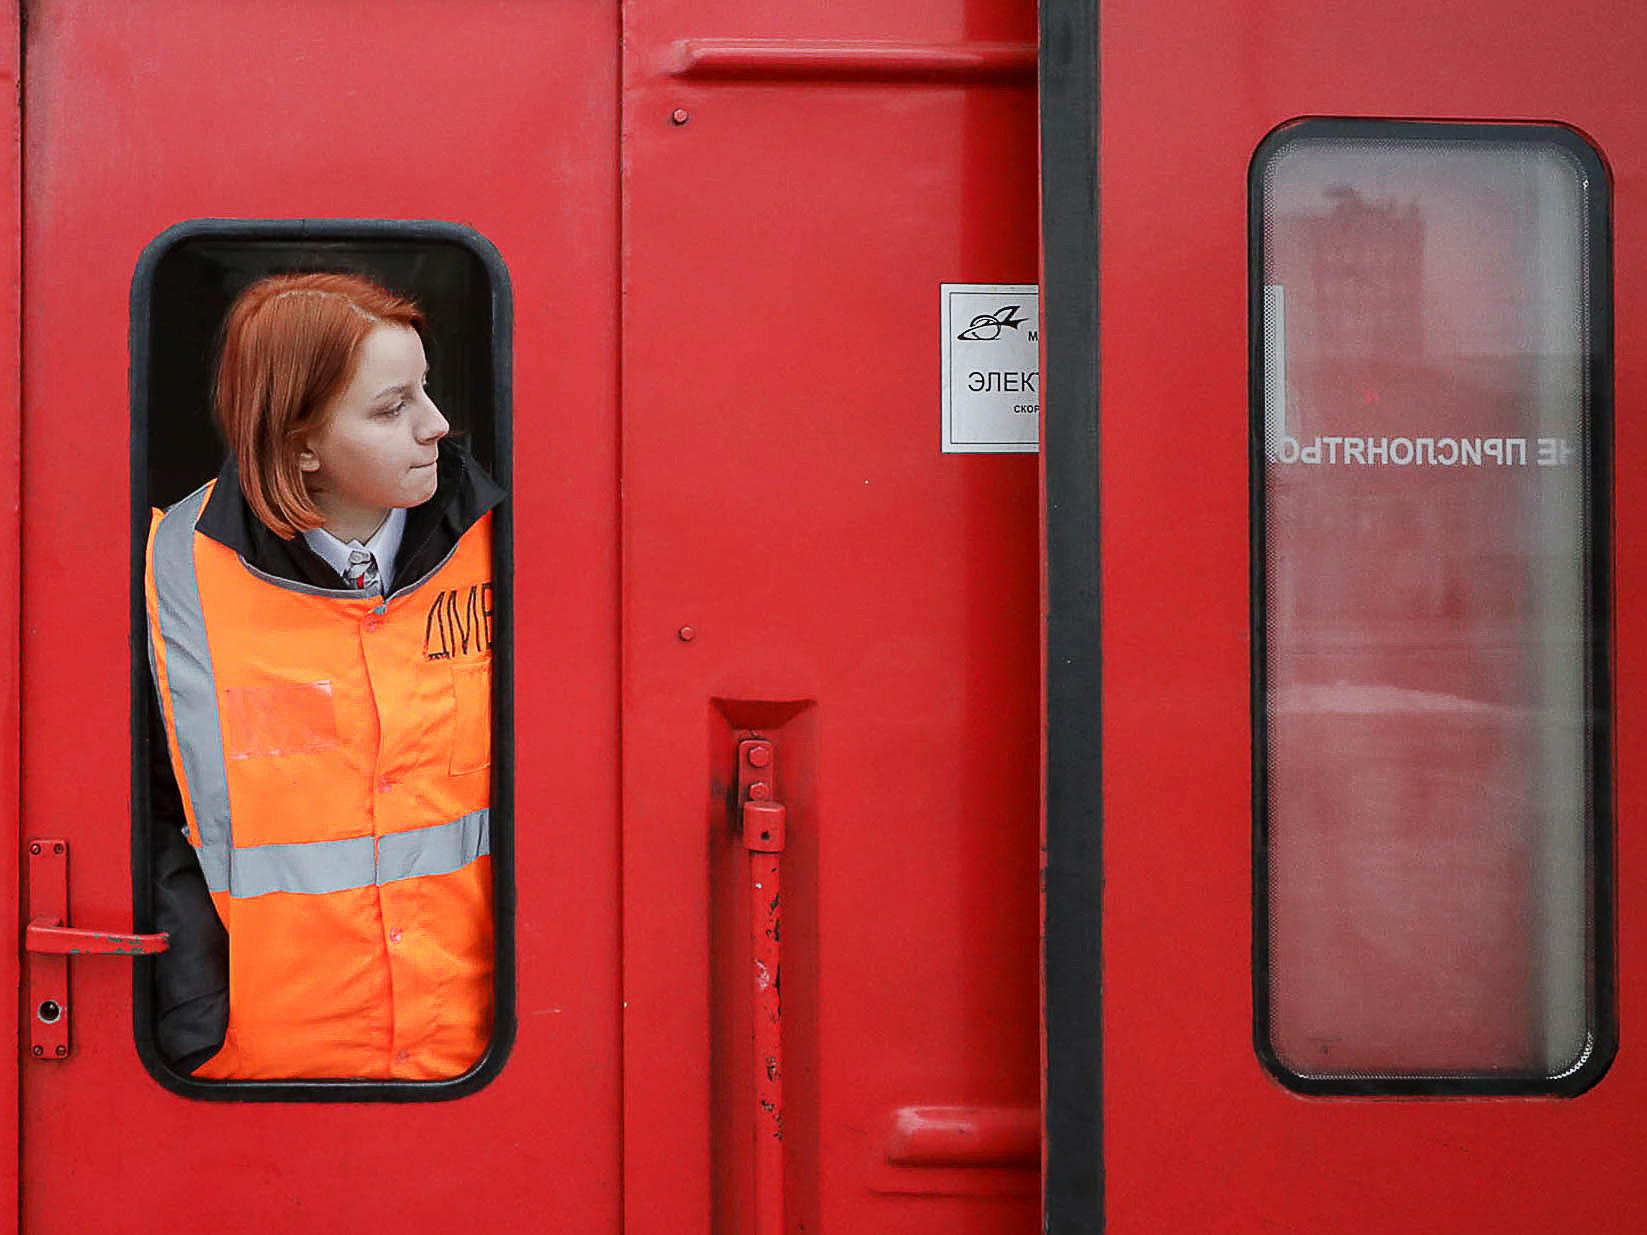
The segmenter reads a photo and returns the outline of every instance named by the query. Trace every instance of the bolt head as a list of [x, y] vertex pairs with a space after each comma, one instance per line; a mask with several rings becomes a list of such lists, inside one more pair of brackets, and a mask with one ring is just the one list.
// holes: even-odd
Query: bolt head
[[749, 796], [752, 801], [768, 801], [771, 797], [771, 786], [765, 782], [756, 782], [749, 787]]
[[748, 762], [754, 767], [761, 768], [769, 766], [771, 759], [771, 748], [767, 746], [753, 746], [748, 748], [747, 755]]
[[694, 640], [696, 635], [695, 628], [689, 625], [683, 625], [678, 629], [677, 634], [680, 641], [685, 642], [690, 642]]
[[670, 119], [673, 124], [677, 126], [685, 125], [689, 119], [689, 114], [684, 108], [676, 108], [671, 112]]

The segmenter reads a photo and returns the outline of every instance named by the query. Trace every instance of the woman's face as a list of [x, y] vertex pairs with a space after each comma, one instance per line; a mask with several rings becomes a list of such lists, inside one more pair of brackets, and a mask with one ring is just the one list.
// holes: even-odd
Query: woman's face
[[416, 506], [435, 495], [437, 444], [450, 426], [424, 390], [427, 368], [422, 342], [415, 329], [382, 323], [363, 339], [352, 379], [324, 413], [320, 426], [301, 441], [299, 460], [312, 500], [326, 519], [326, 529], [344, 540], [369, 538], [391, 508]]

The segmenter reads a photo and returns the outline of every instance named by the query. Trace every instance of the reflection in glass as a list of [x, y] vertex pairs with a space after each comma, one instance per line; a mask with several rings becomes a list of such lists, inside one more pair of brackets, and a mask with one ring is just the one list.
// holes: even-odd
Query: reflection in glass
[[1436, 138], [1427, 126], [1405, 126], [1420, 137], [1299, 136], [1262, 161], [1262, 368], [1265, 769], [1270, 1047], [1281, 1065], [1298, 1076], [1557, 1076], [1582, 1065], [1592, 1045], [1592, 626], [1588, 265], [1592, 260], [1586, 171], [1561, 141]]

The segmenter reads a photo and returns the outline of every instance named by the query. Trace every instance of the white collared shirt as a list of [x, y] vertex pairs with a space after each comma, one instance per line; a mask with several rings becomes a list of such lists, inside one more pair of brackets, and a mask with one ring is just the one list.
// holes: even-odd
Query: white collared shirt
[[351, 552], [362, 549], [371, 554], [378, 569], [382, 594], [387, 596], [391, 588], [394, 569], [405, 526], [407, 511], [403, 508], [393, 508], [380, 526], [364, 544], [354, 540], [344, 542], [321, 527], [303, 532], [306, 543], [342, 577]]

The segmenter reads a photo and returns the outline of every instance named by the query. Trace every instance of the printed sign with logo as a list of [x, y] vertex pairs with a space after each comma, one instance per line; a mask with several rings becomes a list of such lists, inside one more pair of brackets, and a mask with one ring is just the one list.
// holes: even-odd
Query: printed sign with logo
[[941, 284], [942, 373], [942, 450], [946, 453], [1035, 453], [1039, 444], [1039, 329], [1037, 284]]

